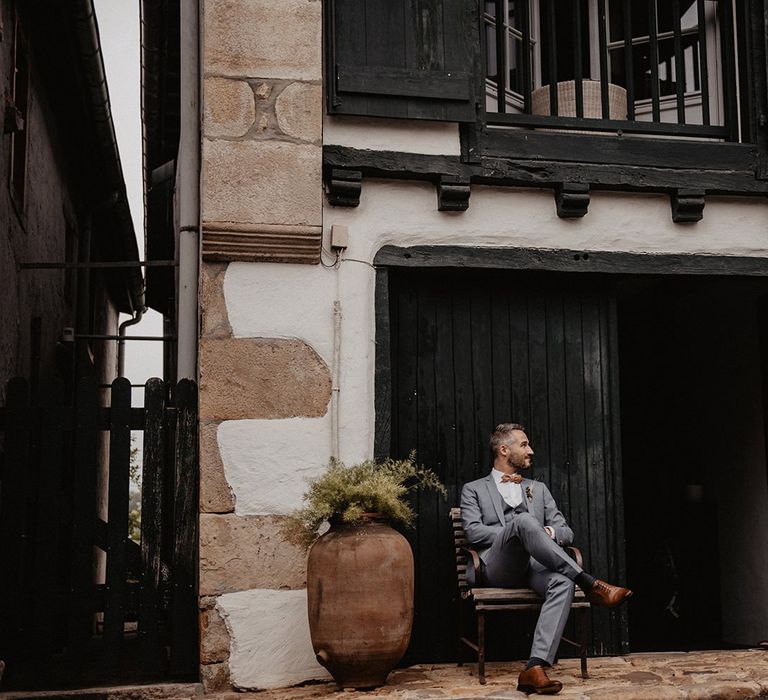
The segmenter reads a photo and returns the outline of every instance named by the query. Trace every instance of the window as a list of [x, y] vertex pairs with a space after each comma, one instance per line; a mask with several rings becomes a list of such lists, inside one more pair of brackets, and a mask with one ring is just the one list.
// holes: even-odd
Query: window
[[[728, 1], [707, 0], [486, 0], [482, 19], [486, 76], [486, 111], [489, 124], [519, 125], [621, 131], [730, 140], [739, 140], [735, 71], [737, 63], [733, 30], [733, 9]], [[585, 125], [584, 118], [618, 123]]]

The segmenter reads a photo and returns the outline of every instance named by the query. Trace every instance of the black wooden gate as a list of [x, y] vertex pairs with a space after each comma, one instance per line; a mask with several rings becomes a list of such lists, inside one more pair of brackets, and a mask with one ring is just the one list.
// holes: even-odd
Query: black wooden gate
[[[118, 377], [110, 387], [100, 387], [92, 377], [78, 382], [74, 403], [56, 386], [48, 386], [39, 405], [31, 404], [28, 383], [22, 378], [8, 382], [5, 407], [0, 409], [4, 454], [0, 487], [0, 657], [6, 664], [3, 688], [25, 689], [143, 681], [162, 678], [196, 678], [197, 668], [196, 563], [197, 551], [197, 392], [195, 383], [184, 379], [174, 388], [155, 378], [146, 383], [144, 408], [132, 407], [130, 381]], [[128, 539], [130, 431], [143, 431], [143, 464], [140, 544]]]
[[[389, 343], [389, 354], [379, 349], [377, 375], [378, 447], [391, 429], [391, 453], [402, 457], [415, 447], [419, 461], [435, 469], [449, 489], [447, 501], [428, 493], [417, 497], [417, 528], [411, 536], [416, 562], [416, 620], [408, 659], [413, 662], [455, 660], [453, 606], [456, 592], [452, 542], [447, 513], [458, 502], [461, 485], [490, 471], [487, 437], [495, 424], [512, 420], [525, 424], [535, 452], [531, 477], [546, 482], [573, 529], [590, 571], [603, 578], [620, 581], [624, 578], [620, 456], [619, 451], [615, 303], [610, 292], [580, 277], [497, 271], [474, 272], [394, 269], [379, 274], [377, 345]], [[625, 612], [598, 610], [592, 613], [593, 654], [613, 654], [628, 650]], [[510, 619], [496, 631], [498, 653], [506, 658], [527, 656], [533, 622]], [[388, 287], [381, 282], [388, 274]]]

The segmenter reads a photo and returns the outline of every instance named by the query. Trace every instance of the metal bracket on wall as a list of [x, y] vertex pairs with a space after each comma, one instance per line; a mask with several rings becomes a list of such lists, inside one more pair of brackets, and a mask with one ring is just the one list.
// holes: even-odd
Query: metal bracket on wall
[[466, 211], [469, 205], [470, 191], [470, 184], [469, 179], [452, 176], [441, 176], [437, 185], [438, 207], [438, 211]]
[[329, 203], [334, 206], [357, 207], [360, 202], [360, 198], [362, 183], [362, 172], [358, 170], [350, 170], [338, 168], [332, 168], [326, 176], [326, 193]]
[[703, 211], [705, 203], [705, 192], [702, 190], [686, 189], [678, 189], [672, 192], [671, 197], [672, 218], [675, 223], [695, 223], [699, 221], [703, 218]]
[[583, 183], [573, 183], [566, 182], [556, 185], [555, 196], [557, 215], [561, 218], [581, 218], [587, 214], [590, 201], [589, 184]]
[[174, 341], [178, 340], [178, 336], [174, 335], [156, 336], [133, 336], [109, 334], [75, 334], [70, 337], [75, 341], [80, 340], [112, 340], [125, 341], [129, 340], [134, 341]]
[[43, 261], [19, 263], [19, 269], [49, 269], [53, 270], [66, 269], [109, 269], [132, 268], [139, 267], [143, 268], [156, 267], [177, 267], [179, 262], [172, 260], [156, 260], [152, 261], [140, 261], [86, 262], [72, 263]]

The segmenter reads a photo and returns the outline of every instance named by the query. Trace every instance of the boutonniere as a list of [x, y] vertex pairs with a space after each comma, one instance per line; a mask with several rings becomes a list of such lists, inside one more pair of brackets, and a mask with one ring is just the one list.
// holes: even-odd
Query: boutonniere
[[533, 491], [531, 487], [527, 486], [525, 490], [526, 495], [529, 501], [533, 501]]

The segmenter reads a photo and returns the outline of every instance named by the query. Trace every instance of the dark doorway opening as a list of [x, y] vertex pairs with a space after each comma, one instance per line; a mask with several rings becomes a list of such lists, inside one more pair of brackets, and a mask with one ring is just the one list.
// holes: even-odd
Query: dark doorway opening
[[620, 286], [618, 313], [627, 577], [638, 593], [629, 608], [630, 648], [634, 651], [703, 649], [753, 645], [766, 636], [768, 619], [763, 602], [766, 594], [763, 517], [768, 506], [765, 441], [761, 347], [763, 281], [704, 277], [625, 279]]

